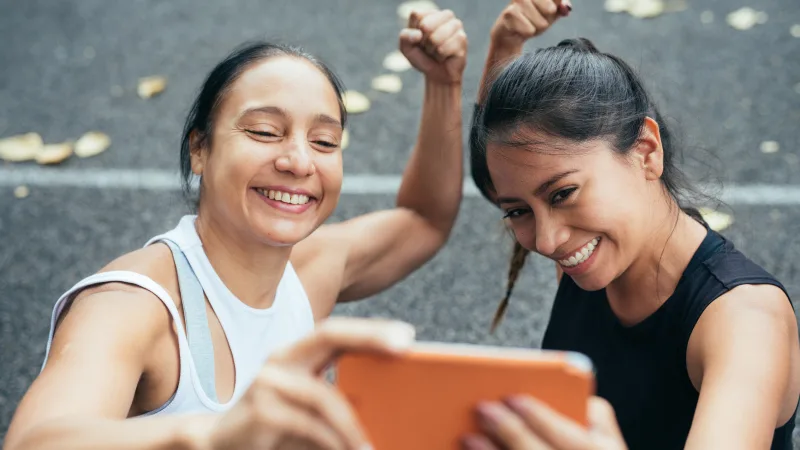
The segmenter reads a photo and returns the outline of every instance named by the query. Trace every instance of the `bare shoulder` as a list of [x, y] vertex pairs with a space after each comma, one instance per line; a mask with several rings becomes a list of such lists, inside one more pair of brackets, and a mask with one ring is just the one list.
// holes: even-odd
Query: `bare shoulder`
[[347, 260], [347, 246], [337, 237], [343, 224], [328, 224], [320, 227], [308, 237], [293, 247], [290, 260], [302, 283], [311, 303], [315, 318], [327, 317], [335, 305], [342, 287], [344, 271]]
[[723, 365], [737, 358], [755, 358], [755, 354], [762, 358], [783, 359], [790, 355], [794, 372], [800, 363], [800, 343], [796, 318], [793, 307], [784, 291], [773, 285], [760, 284], [758, 285], [742, 285], [730, 290], [711, 303], [700, 317], [690, 337], [687, 353], [687, 361], [690, 377], [696, 387], [700, 385], [706, 366], [718, 362]]
[[702, 321], [711, 322], [717, 322], [731, 320], [756, 320], [768, 322], [776, 326], [781, 325], [796, 329], [796, 319], [794, 310], [790, 301], [785, 292], [775, 285], [760, 284], [758, 285], [741, 285], [734, 288], [722, 295], [708, 307], [701, 317], [698, 326]]
[[[139, 330], [150, 330], [154, 332], [170, 330], [169, 324], [171, 320], [169, 313], [159, 298], [153, 293], [141, 287], [121, 282], [110, 282], [89, 287], [78, 293], [59, 318], [59, 325], [72, 310], [79, 309], [85, 312], [87, 308], [106, 310], [115, 316], [136, 318], [140, 320]], [[181, 306], [176, 273], [170, 250], [165, 244], [156, 244], [122, 255], [105, 266], [98, 273], [117, 271], [129, 271], [146, 276], [165, 289], [177, 306]]]

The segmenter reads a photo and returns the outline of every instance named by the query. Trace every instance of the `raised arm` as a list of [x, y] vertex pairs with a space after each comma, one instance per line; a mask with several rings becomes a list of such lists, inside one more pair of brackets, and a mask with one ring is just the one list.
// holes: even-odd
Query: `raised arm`
[[[461, 23], [450, 10], [411, 15], [409, 26], [400, 33], [400, 48], [412, 65], [425, 75], [425, 90], [417, 142], [404, 173], [395, 208], [369, 214], [339, 223], [324, 226], [293, 249], [292, 262], [314, 283], [307, 283], [307, 290], [318, 290], [315, 312], [318, 317], [327, 315], [335, 300], [344, 301], [359, 299], [381, 291], [402, 279], [433, 257], [446, 242], [456, 219], [462, 195], [463, 176], [461, 93], [467, 46], [466, 36]], [[331, 298], [330, 292], [335, 289], [339, 298]]]
[[505, 62], [521, 54], [526, 41], [543, 33], [560, 17], [568, 15], [572, 8], [570, 0], [512, 0], [504, 9], [497, 18], [490, 32], [490, 43], [476, 102], [482, 105], [487, 94], [486, 90], [493, 77], [494, 72]]

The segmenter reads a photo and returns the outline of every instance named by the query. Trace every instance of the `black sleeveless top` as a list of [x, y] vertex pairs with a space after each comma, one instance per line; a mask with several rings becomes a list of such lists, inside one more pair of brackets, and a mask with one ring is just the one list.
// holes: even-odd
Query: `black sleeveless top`
[[[550, 319], [542, 344], [545, 349], [579, 351], [590, 357], [595, 365], [598, 395], [609, 401], [614, 407], [624, 437], [630, 449], [683, 449], [688, 436], [699, 395], [691, 383], [686, 366], [686, 350], [691, 332], [706, 307], [722, 294], [741, 284], [770, 284], [787, 291], [775, 278], [734, 248], [733, 244], [710, 229], [706, 237], [690, 261], [673, 294], [658, 310], [643, 321], [633, 326], [623, 326], [611, 310], [604, 290], [592, 292], [584, 291], [567, 275], [563, 276], [557, 292]], [[775, 430], [771, 449], [791, 449], [795, 420], [794, 415], [787, 423]]]

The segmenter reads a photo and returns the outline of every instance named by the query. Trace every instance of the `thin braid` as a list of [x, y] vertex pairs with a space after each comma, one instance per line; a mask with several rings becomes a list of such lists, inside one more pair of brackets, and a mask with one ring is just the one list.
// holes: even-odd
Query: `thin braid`
[[515, 239], [512, 256], [510, 262], [506, 292], [496, 311], [492, 322], [491, 333], [493, 333], [501, 321], [508, 305], [511, 294], [520, 272], [526, 261], [529, 251], [523, 247]]

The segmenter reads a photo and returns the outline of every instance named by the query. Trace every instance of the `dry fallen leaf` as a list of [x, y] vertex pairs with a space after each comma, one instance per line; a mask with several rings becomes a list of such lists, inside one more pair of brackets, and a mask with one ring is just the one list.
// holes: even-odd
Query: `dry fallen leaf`
[[711, 11], [707, 10], [703, 12], [702, 12], [700, 16], [701, 23], [705, 24], [709, 24], [713, 22], [714, 20], [714, 13]]
[[342, 150], [346, 149], [349, 145], [349, 131], [346, 129], [344, 129], [342, 135], [341, 142], [340, 146]]
[[14, 189], [14, 196], [19, 199], [21, 199], [26, 198], [29, 194], [30, 192], [28, 187], [23, 185], [19, 186]]
[[727, 23], [732, 27], [738, 30], [746, 30], [751, 28], [757, 24], [762, 24], [767, 21], [767, 17], [766, 13], [757, 11], [748, 7], [744, 7], [728, 14], [727, 19]]
[[371, 104], [370, 100], [363, 94], [357, 91], [349, 90], [343, 94], [343, 99], [345, 107], [348, 113], [356, 114], [364, 112], [370, 108]]
[[74, 151], [75, 155], [81, 158], [91, 157], [103, 152], [110, 146], [111, 142], [109, 136], [101, 132], [92, 131], [86, 133], [77, 140], [74, 146]]
[[733, 218], [731, 215], [716, 211], [709, 208], [700, 208], [700, 212], [703, 218], [708, 224], [711, 229], [717, 231], [721, 231], [729, 227], [733, 222]]
[[383, 67], [388, 70], [395, 72], [400, 72], [405, 71], [411, 68], [412, 66], [405, 56], [398, 50], [397, 50], [390, 53], [384, 58], [383, 63]]
[[760, 144], [760, 148], [761, 152], [768, 154], [776, 153], [779, 151], [780, 147], [779, 143], [775, 141], [765, 141]]
[[166, 87], [167, 81], [166, 77], [160, 76], [149, 76], [149, 77], [140, 78], [137, 90], [138, 96], [144, 99], [150, 98], [163, 92]]
[[639, 18], [652, 18], [662, 14], [665, 12], [664, 7], [664, 3], [660, 0], [637, 0], [639, 1], [634, 1], [628, 9], [628, 13], [633, 16]]
[[57, 164], [62, 162], [72, 155], [73, 151], [73, 142], [65, 142], [58, 144], [52, 144], [46, 145], [40, 150], [36, 156], [36, 162], [43, 165], [48, 164]]
[[793, 37], [798, 38], [800, 38], [800, 24], [794, 24], [790, 29], [790, 33]]
[[400, 18], [407, 21], [412, 11], [421, 12], [435, 11], [439, 9], [437, 5], [433, 2], [428, 0], [413, 0], [411, 1], [407, 1], [399, 5], [397, 9], [397, 13]]
[[402, 81], [399, 76], [392, 74], [387, 74], [378, 76], [373, 79], [371, 84], [372, 88], [378, 91], [390, 93], [396, 93], [401, 91], [402, 87]]
[[44, 145], [41, 137], [38, 133], [31, 132], [14, 136], [0, 140], [0, 159], [13, 162], [17, 162], [33, 160]]

